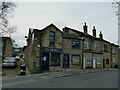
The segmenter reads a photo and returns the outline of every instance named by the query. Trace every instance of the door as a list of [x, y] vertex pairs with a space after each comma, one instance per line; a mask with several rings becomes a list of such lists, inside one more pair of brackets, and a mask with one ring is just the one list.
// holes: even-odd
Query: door
[[42, 58], [41, 67], [42, 71], [49, 71], [49, 53], [44, 53], [42, 54]]
[[83, 69], [87, 68], [86, 67], [86, 58], [84, 56], [83, 61]]
[[63, 61], [63, 68], [69, 68], [69, 54], [64, 54]]
[[96, 67], [96, 63], [94, 59], [93, 61], [93, 67], [95, 70]]
[[105, 68], [105, 59], [103, 59], [103, 68]]

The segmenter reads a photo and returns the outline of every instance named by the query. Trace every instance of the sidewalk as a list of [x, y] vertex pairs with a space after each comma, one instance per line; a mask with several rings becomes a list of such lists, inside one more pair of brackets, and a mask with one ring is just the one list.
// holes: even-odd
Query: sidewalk
[[118, 70], [116, 69], [83, 69], [79, 70], [73, 69], [65, 69], [65, 70], [58, 72], [48, 72], [36, 74], [31, 74], [24, 76], [18, 76], [10, 77], [6, 76], [2, 79], [5, 80], [14, 79], [23, 78], [21, 79], [28, 78], [29, 79], [30, 78], [39, 77], [43, 77], [43, 78], [47, 77], [52, 78], [57, 78], [70, 76], [75, 75], [84, 74], [96, 72], [109, 71], [114, 70]]

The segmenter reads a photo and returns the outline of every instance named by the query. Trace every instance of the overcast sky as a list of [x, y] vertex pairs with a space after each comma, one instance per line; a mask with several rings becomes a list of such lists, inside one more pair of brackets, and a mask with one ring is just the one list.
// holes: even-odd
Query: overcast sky
[[95, 0], [92, 2], [79, 2], [75, 1], [77, 2], [34, 2], [35, 1], [27, 2], [15, 2], [17, 5], [16, 9], [15, 7], [14, 17], [10, 19], [10, 21], [11, 25], [15, 25], [18, 27], [18, 31], [12, 36], [20, 47], [26, 45], [25, 36], [29, 34], [28, 33], [29, 28], [35, 28], [42, 29], [46, 27], [48, 25], [52, 23], [56, 25], [58, 28], [62, 30], [65, 26], [78, 30], [83, 32], [82, 26], [83, 28], [83, 23], [86, 22], [88, 26], [88, 33], [92, 35], [92, 30], [93, 26], [95, 26], [97, 31], [97, 37], [99, 36], [99, 32], [102, 31], [104, 38], [104, 39], [114, 43], [118, 41], [118, 24], [117, 26], [118, 21], [116, 16], [114, 12], [115, 12], [115, 10], [112, 6], [112, 2], [103, 2], [94, 2]]

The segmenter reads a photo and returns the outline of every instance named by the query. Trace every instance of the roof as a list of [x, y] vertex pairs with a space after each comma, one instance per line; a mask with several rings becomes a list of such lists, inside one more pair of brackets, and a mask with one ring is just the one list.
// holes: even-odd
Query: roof
[[56, 30], [60, 31], [61, 33], [63, 32], [52, 23], [51, 24], [42, 29], [42, 30], [46, 30], [47, 28], [52, 27], [56, 28]]
[[30, 28], [29, 27], [29, 31], [32, 33], [37, 32], [42, 32], [48, 28], [51, 27], [57, 28], [55, 29], [59, 31], [62, 33], [63, 32], [52, 23], [51, 24], [42, 29]]
[[92, 39], [103, 41], [107, 43], [111, 43], [109, 41], [95, 37], [89, 34], [85, 34], [82, 32], [68, 27], [64, 27], [63, 29], [69, 29], [76, 33], [78, 33], [80, 37], [85, 37], [83, 36], [88, 37]]

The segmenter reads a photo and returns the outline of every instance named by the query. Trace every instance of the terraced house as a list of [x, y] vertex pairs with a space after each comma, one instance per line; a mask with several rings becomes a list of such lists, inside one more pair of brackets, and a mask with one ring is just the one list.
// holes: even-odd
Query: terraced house
[[25, 54], [25, 58], [26, 64], [29, 69], [31, 72], [32, 73], [39, 73], [43, 71], [57, 71], [62, 69], [71, 68], [83, 69], [90, 68], [110, 68], [116, 66], [114, 65], [118, 66], [118, 60], [120, 60], [118, 55], [120, 54], [119, 50], [119, 46], [111, 43], [108, 41], [104, 40], [102, 32], [100, 31], [99, 37], [96, 37], [96, 30], [95, 25], [92, 30], [93, 34], [93, 35], [88, 34], [88, 27], [85, 22], [85, 24], [83, 27], [83, 32], [81, 32], [78, 30], [73, 29], [68, 27], [65, 27], [61, 30], [59, 29], [53, 24], [48, 25], [48, 26], [41, 30], [37, 29], [31, 29], [30, 27], [27, 39], [27, 45], [24, 50]]

